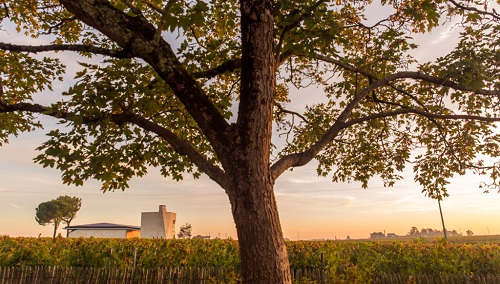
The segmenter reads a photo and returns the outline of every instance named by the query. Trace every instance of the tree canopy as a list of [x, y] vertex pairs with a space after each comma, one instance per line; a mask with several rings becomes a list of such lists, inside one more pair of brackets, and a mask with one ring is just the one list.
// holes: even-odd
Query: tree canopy
[[[482, 185], [487, 189], [498, 189], [499, 135], [495, 128], [499, 120], [500, 71], [499, 1], [453, 0], [368, 1], [340, 0], [333, 1], [315, 0], [202, 1], [190, 0], [15, 0], [2, 2], [2, 27], [13, 24], [18, 31], [39, 40], [36, 45], [0, 42], [0, 143], [7, 143], [10, 136], [42, 126], [39, 116], [54, 117], [62, 126], [48, 133], [48, 140], [37, 149], [42, 152], [35, 160], [44, 166], [61, 169], [63, 183], [79, 185], [90, 178], [100, 180], [104, 191], [127, 188], [131, 177], [145, 175], [149, 167], [159, 167], [162, 174], [180, 181], [185, 173], [206, 174], [226, 191], [231, 204], [242, 255], [242, 277], [246, 283], [291, 283], [288, 263], [273, 190], [276, 179], [287, 170], [305, 165], [316, 158], [318, 175], [331, 175], [333, 181], [360, 181], [365, 188], [370, 178], [378, 175], [388, 187], [399, 181], [403, 168], [411, 166], [425, 194], [440, 199], [447, 195], [446, 186], [451, 178], [469, 171], [489, 176]], [[451, 24], [461, 31], [458, 44], [448, 53], [430, 62], [420, 62], [415, 54], [418, 49], [413, 37], [430, 32], [444, 24]], [[74, 52], [82, 56], [74, 84], [63, 94], [51, 94], [52, 86], [67, 71], [57, 52]], [[313, 92], [316, 103], [296, 103], [298, 90]], [[53, 104], [43, 105], [32, 101], [33, 95], [40, 92], [54, 97]]]
[[[70, 226], [72, 221], [76, 216], [76, 213], [80, 210], [82, 202], [81, 198], [68, 196], [69, 195], [65, 195], [63, 196], [59, 196], [56, 200], [60, 205], [61, 216], [61, 220], [68, 226]], [[67, 231], [67, 236], [69, 235], [69, 231]]]
[[34, 210], [36, 211], [35, 220], [41, 225], [45, 226], [50, 224], [54, 224], [53, 238], [56, 238], [56, 233], [61, 221], [61, 215], [59, 205], [59, 203], [52, 200], [46, 202], [40, 203], [38, 207]]
[[61, 222], [65, 222], [67, 226], [70, 226], [71, 221], [76, 217], [76, 213], [80, 210], [81, 206], [81, 198], [64, 195], [50, 201], [44, 202], [40, 204], [36, 209], [36, 214], [35, 219], [39, 224], [44, 226], [50, 224], [54, 224], [54, 228], [53, 237], [55, 237], [58, 228]]

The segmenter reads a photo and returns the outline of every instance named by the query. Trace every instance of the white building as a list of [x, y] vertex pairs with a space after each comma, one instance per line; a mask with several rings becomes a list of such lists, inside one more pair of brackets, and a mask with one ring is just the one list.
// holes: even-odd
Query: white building
[[175, 237], [175, 229], [176, 213], [171, 212], [167, 212], [166, 205], [159, 205], [159, 212], [143, 212], [141, 218], [141, 238], [159, 238], [170, 239]]
[[176, 213], [166, 211], [166, 205], [159, 205], [159, 212], [143, 212], [141, 216], [141, 226], [136, 226], [107, 223], [98, 223], [65, 227], [64, 229], [68, 231], [68, 236], [71, 238], [87, 237], [106, 238], [134, 238], [138, 237], [145, 238], [157, 238], [170, 239], [175, 237], [175, 229]]
[[77, 238], [82, 237], [86, 238], [90, 237], [103, 238], [134, 238], [140, 236], [140, 227], [127, 225], [107, 223], [96, 223], [92, 224], [70, 226], [63, 228], [69, 231], [69, 238]]

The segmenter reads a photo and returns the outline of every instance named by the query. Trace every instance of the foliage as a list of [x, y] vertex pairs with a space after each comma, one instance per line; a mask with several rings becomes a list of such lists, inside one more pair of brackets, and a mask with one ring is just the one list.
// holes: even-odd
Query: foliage
[[[282, 68], [278, 69], [277, 104], [290, 103], [289, 92], [314, 84], [325, 87], [325, 102], [308, 106], [302, 116], [278, 107], [275, 114], [278, 131], [287, 131], [293, 139], [274, 154], [280, 157], [308, 149], [322, 137], [357, 94], [385, 76], [408, 70], [412, 65], [423, 74], [450, 81], [452, 89], [422, 78], [414, 84], [404, 78], [386, 83], [357, 103], [350, 117], [361, 121], [345, 129], [337, 139], [345, 143], [331, 143], [315, 156], [319, 160], [318, 174], [325, 175], [332, 173], [334, 181], [360, 181], [365, 187], [370, 177], [378, 174], [389, 186], [401, 178], [400, 173], [409, 161], [413, 163], [416, 179], [430, 196], [446, 195], [445, 187], [448, 179], [469, 169], [479, 169], [480, 174], [490, 172], [494, 183], [497, 176], [497, 166], [483, 168], [485, 162], [476, 155], [499, 156], [498, 137], [487, 122], [476, 117], [494, 117], [497, 97], [473, 93], [483, 89], [498, 88], [498, 50], [489, 47], [498, 45], [498, 14], [459, 3], [455, 4], [442, 1], [381, 1], [382, 5], [392, 8], [392, 12], [373, 26], [367, 26], [364, 20], [371, 1], [339, 1], [329, 4], [322, 2], [281, 0], [276, 2], [275, 33], [276, 52], [282, 51]], [[113, 114], [131, 112], [167, 129], [182, 140], [189, 141], [204, 158], [217, 165], [216, 153], [189, 112], [166, 81], [148, 64], [119, 53], [97, 64], [81, 62], [76, 83], [64, 94], [67, 99], [53, 104], [41, 112], [61, 119], [69, 128], [50, 132], [48, 141], [38, 148], [43, 152], [35, 159], [44, 166], [57, 167], [62, 171], [64, 183], [80, 185], [90, 177], [102, 181], [104, 190], [126, 189], [130, 177], [145, 175], [148, 166], [159, 166], [163, 174], [179, 180], [184, 172], [200, 173], [193, 164], [193, 157], [187, 157], [142, 126], [127, 121], [111, 123]], [[110, 1], [115, 8], [132, 16], [139, 9], [149, 22], [164, 31], [178, 34], [178, 55], [185, 69], [196, 77], [213, 104], [226, 119], [236, 114], [230, 112], [238, 97], [239, 68], [227, 67], [241, 55], [238, 3], [234, 1], [214, 1], [174, 1], [168, 4], [169, 13], [161, 14], [162, 1], [140, 2]], [[15, 25], [17, 30], [35, 38], [47, 34], [53, 35], [53, 44], [69, 44], [78, 43], [118, 52], [117, 44], [71, 14], [59, 2], [48, 0], [45, 6], [31, 0], [27, 6], [12, 0], [5, 4], [0, 16]], [[2, 46], [2, 99], [6, 105], [30, 100], [35, 92], [51, 89], [52, 81], [60, 78], [65, 66], [56, 58], [35, 59], [27, 52], [18, 53], [16, 48]], [[424, 33], [453, 18], [462, 18], [460, 41], [454, 50], [433, 62], [418, 63], [410, 53], [418, 47], [407, 32]], [[9, 112], [2, 112], [1, 141], [6, 143], [8, 135], [40, 126], [28, 112]], [[451, 115], [461, 113], [470, 116], [465, 121], [443, 120], [435, 115]], [[81, 46], [73, 49], [87, 56], [100, 52]], [[417, 148], [426, 148], [425, 152], [410, 160], [410, 152]], [[385, 113], [389, 114], [404, 108], [408, 113], [362, 119]], [[199, 72], [213, 71], [220, 67], [220, 72], [204, 76]], [[304, 118], [300, 123], [294, 120], [298, 117]]]
[[[374, 277], [383, 273], [412, 274], [500, 274], [500, 244], [484, 243], [476, 244], [462, 243], [452, 243], [439, 240], [431, 242], [416, 243], [402, 241], [382, 242], [358, 241], [315, 241], [287, 242], [291, 269], [327, 269], [334, 278], [337, 283], [366, 283]], [[151, 239], [84, 239], [14, 238], [3, 236], [0, 240], [0, 266], [47, 266], [122, 267], [131, 267], [134, 262], [134, 251], [136, 255], [136, 266], [145, 268], [164, 267], [213, 267], [237, 272], [239, 268], [238, 246], [236, 241], [216, 239], [212, 240], [173, 240]]]
[[76, 217], [76, 213], [80, 210], [81, 206], [81, 198], [64, 195], [50, 201], [44, 202], [40, 204], [36, 209], [36, 214], [35, 219], [39, 224], [44, 226], [50, 224], [54, 224], [54, 233], [53, 237], [55, 238], [57, 229], [61, 221], [66, 223], [69, 227], [72, 220]]
[[177, 238], [182, 239], [189, 239], [191, 238], [191, 234], [192, 230], [191, 224], [187, 223], [186, 223], [180, 227], [179, 232], [177, 235]]
[[418, 235], [420, 233], [417, 227], [413, 226], [408, 233], [409, 236]]
[[46, 202], [40, 203], [38, 207], [34, 210], [36, 211], [35, 220], [41, 225], [45, 226], [49, 224], [54, 224], [54, 229], [53, 236], [55, 239], [57, 229], [59, 226], [62, 219], [60, 218], [62, 217], [61, 204], [55, 200], [51, 200]]
[[64, 195], [65, 196], [59, 196], [59, 197], [55, 199], [61, 206], [60, 205], [61, 215], [61, 220], [66, 223], [67, 226], [70, 226], [71, 221], [76, 217], [76, 213], [80, 210], [82, 202], [81, 198]]
[[[500, 134], [494, 129], [500, 120], [500, 16], [497, 12], [498, 2], [458, 0], [454, 1], [434, 0], [384, 1], [358, 0], [239, 0], [146, 0], [4, 0], [0, 10], [1, 28], [13, 25], [18, 32], [37, 39], [36, 45], [0, 43], [0, 144], [6, 143], [9, 136], [41, 126], [36, 115], [52, 117], [61, 122], [61, 127], [48, 133], [48, 140], [37, 148], [41, 153], [35, 159], [40, 165], [60, 169], [63, 183], [81, 185], [88, 179], [101, 181], [103, 191], [127, 188], [132, 177], [145, 175], [149, 167], [159, 167], [162, 174], [180, 181], [187, 172], [197, 177], [205, 173], [225, 190], [230, 200], [242, 250], [247, 281], [255, 275], [263, 282], [287, 283], [286, 255], [273, 188], [276, 181], [285, 171], [308, 164], [313, 158], [318, 161], [317, 174], [331, 177], [334, 182], [359, 182], [365, 188], [372, 177], [380, 177], [386, 186], [395, 186], [405, 167], [413, 167], [414, 178], [425, 194], [439, 200], [448, 195], [446, 187], [452, 177], [471, 171], [490, 176], [482, 187], [500, 189]], [[442, 56], [427, 62], [419, 58], [414, 36], [434, 31], [443, 24], [456, 24], [460, 37], [455, 47]], [[52, 83], [66, 71], [56, 51], [76, 52], [84, 58], [68, 91], [49, 97], [52, 103], [44, 105], [31, 101], [36, 92], [50, 93]], [[284, 269], [282, 273], [264, 268], [264, 260]], [[320, 94], [318, 98], [296, 96], [310, 91]], [[41, 60], [35, 53], [54, 52]], [[388, 11], [382, 15], [372, 11]]]

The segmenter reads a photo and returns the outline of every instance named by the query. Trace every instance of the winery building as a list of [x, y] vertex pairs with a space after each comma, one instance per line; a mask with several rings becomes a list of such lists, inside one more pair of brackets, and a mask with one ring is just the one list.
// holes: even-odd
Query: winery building
[[88, 237], [103, 238], [160, 238], [167, 239], [174, 238], [175, 234], [175, 229], [176, 213], [167, 211], [165, 205], [160, 205], [158, 212], [142, 212], [141, 217], [141, 227], [137, 226], [108, 223], [99, 223], [71, 226], [63, 228], [68, 231], [70, 238]]

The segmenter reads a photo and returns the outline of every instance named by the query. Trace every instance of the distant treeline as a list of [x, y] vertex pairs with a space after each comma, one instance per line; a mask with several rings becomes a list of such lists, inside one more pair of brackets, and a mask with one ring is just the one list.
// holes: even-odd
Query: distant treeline
[[[412, 227], [408, 233], [404, 236], [397, 235], [393, 233], [377, 232], [370, 233], [370, 239], [388, 238], [401, 237], [444, 237], [443, 231], [437, 229], [427, 228], [423, 228], [420, 230], [416, 227]], [[446, 230], [447, 236], [450, 237], [462, 236], [462, 233], [460, 233], [455, 230]], [[473, 231], [469, 230], [466, 232], [467, 236], [473, 236]]]

